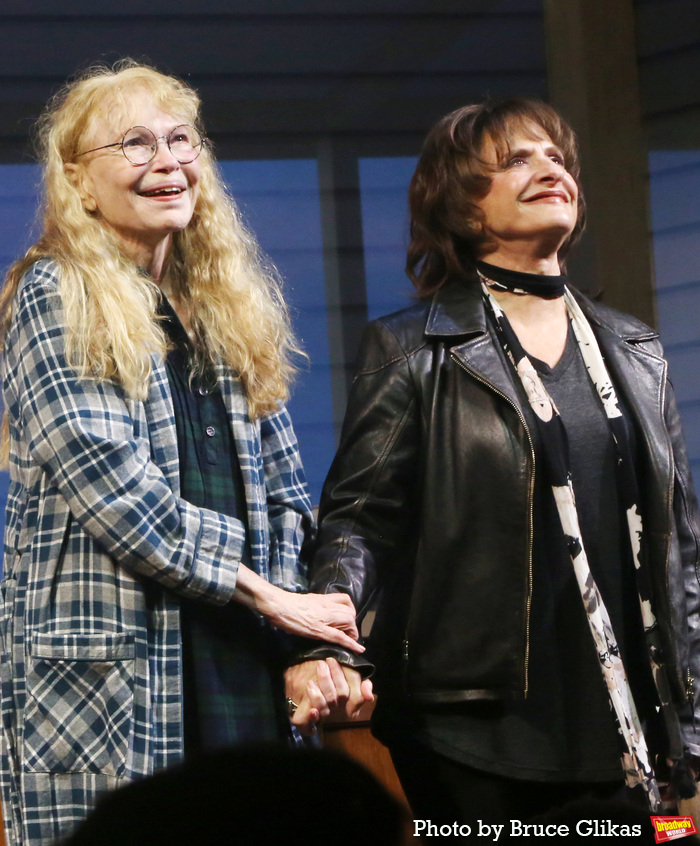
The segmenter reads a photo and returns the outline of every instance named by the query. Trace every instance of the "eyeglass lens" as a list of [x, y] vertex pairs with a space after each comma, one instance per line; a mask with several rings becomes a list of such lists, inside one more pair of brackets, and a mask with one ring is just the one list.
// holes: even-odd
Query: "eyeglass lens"
[[[148, 162], [155, 156], [157, 148], [157, 137], [148, 127], [134, 126], [126, 133], [122, 141], [122, 149], [127, 159], [134, 164], [144, 164]], [[202, 141], [201, 136], [194, 127], [187, 125], [179, 125], [165, 139], [171, 153], [180, 163], [185, 164], [194, 161], [200, 154]]]

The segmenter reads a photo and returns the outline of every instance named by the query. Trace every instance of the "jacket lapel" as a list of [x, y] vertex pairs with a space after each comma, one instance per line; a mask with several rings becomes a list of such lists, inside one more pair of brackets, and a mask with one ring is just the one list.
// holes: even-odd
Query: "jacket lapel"
[[[616, 313], [614, 324], [608, 321], [595, 304], [574, 289], [574, 295], [592, 326], [614, 383], [634, 418], [644, 452], [655, 468], [654, 478], [668, 480], [673, 471], [672, 456], [664, 421], [664, 396], [668, 365], [662, 357], [651, 352], [645, 343], [656, 338], [657, 334], [632, 318]], [[451, 353], [468, 371], [504, 396], [522, 413], [520, 398], [515, 389], [508, 364], [486, 316], [479, 285], [475, 280], [452, 280], [435, 294], [426, 325], [426, 337], [437, 340], [441, 338], [451, 345]]]
[[[646, 460], [654, 469], [648, 478], [660, 481], [654, 496], [663, 498], [663, 506], [657, 510], [662, 521], [667, 514], [670, 486], [674, 471], [672, 451], [666, 427], [664, 409], [667, 374], [667, 361], [650, 351], [645, 343], [656, 338], [657, 334], [637, 323], [630, 322], [615, 328], [600, 314], [589, 300], [577, 294], [577, 299], [592, 326], [605, 361], [616, 389], [622, 397], [636, 424], [635, 428]], [[649, 517], [653, 519], [657, 512], [655, 507]]]
[[665, 427], [663, 409], [664, 395], [667, 373], [667, 363], [662, 357], [652, 353], [641, 342], [657, 338], [657, 334], [636, 324], [613, 328], [596, 310], [594, 304], [578, 294], [577, 299], [592, 326], [606, 363], [612, 372], [616, 389], [621, 393], [641, 428]]
[[454, 280], [439, 290], [434, 297], [426, 325], [426, 337], [434, 339], [442, 338], [452, 346], [450, 351], [454, 358], [476, 377], [504, 396], [521, 412], [521, 404], [510, 373], [508, 364], [487, 318], [478, 281], [471, 280]]

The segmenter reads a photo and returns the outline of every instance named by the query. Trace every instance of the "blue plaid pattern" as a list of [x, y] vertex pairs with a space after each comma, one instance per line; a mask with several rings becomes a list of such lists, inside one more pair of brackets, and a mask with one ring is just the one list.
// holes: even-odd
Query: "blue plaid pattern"
[[239, 457], [245, 490], [248, 532], [239, 520], [187, 503], [179, 497], [179, 469], [172, 401], [164, 363], [155, 362], [146, 402], [127, 399], [117, 384], [78, 378], [65, 360], [63, 313], [57, 287], [58, 265], [43, 259], [29, 269], [18, 292], [3, 364], [3, 394], [10, 421], [11, 461], [5, 537], [5, 573], [0, 588], [1, 787], [7, 845], [47, 843], [64, 836], [84, 817], [101, 792], [175, 762], [182, 758], [181, 655], [178, 595], [219, 605], [230, 600], [244, 547], [250, 567], [275, 584], [296, 591], [306, 588], [306, 569], [298, 554], [315, 526], [296, 441], [285, 409], [251, 422], [242, 388], [221, 364], [217, 372]]
[[[25, 768], [33, 772], [60, 773], [81, 771], [123, 776], [132, 721], [133, 653], [133, 638], [127, 650], [107, 649], [101, 661], [99, 653], [105, 636], [77, 636], [83, 642], [83, 657], [77, 657], [76, 650], [63, 648], [66, 641], [75, 640], [76, 636], [40, 636], [35, 632], [32, 651], [33, 664], [27, 679], [27, 687], [31, 692], [25, 714]], [[122, 637], [107, 635], [107, 640], [126, 639]]]

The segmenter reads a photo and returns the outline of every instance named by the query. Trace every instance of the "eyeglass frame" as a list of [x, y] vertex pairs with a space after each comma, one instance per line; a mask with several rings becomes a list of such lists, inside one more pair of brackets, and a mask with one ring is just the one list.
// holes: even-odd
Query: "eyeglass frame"
[[[119, 146], [124, 156], [128, 162], [134, 166], [143, 166], [151, 162], [157, 154], [158, 150], [158, 141], [164, 140], [172, 156], [181, 164], [189, 164], [195, 161], [199, 157], [207, 139], [197, 130], [195, 126], [188, 124], [178, 124], [168, 135], [158, 136], [148, 127], [141, 125], [135, 125], [126, 130], [120, 141], [101, 146], [76, 154], [74, 160], [92, 152]], [[131, 131], [138, 128], [147, 130], [156, 139], [152, 154], [147, 161], [137, 163], [132, 161], [127, 155], [124, 148], [124, 140]], [[181, 161], [173, 152], [170, 145], [170, 139], [174, 132], [181, 127], [187, 127], [194, 130], [200, 136], [200, 144], [192, 149], [196, 154], [193, 158], [186, 161]]]

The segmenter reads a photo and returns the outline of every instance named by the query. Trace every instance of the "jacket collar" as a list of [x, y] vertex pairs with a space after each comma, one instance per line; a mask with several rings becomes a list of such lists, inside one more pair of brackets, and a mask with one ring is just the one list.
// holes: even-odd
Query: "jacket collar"
[[[488, 323], [483, 304], [481, 290], [476, 277], [452, 279], [436, 292], [433, 298], [426, 324], [425, 333], [427, 337], [452, 337], [488, 334]], [[651, 329], [632, 317], [597, 304], [575, 289], [571, 288], [572, 293], [588, 319], [594, 326], [609, 332], [620, 340], [632, 343], [651, 340], [658, 337], [658, 333]]]
[[488, 330], [486, 314], [483, 306], [481, 290], [475, 277], [466, 279], [453, 279], [440, 288], [434, 295], [426, 324], [425, 334], [429, 337], [451, 337], [486, 334]]
[[476, 278], [454, 279], [438, 290], [434, 296], [426, 324], [425, 333], [427, 338], [444, 338], [451, 343], [451, 354], [463, 367], [509, 400], [515, 408], [519, 409], [520, 401], [508, 368], [508, 364], [487, 318], [480, 287]]
[[[657, 438], [663, 423], [663, 400], [666, 371], [666, 361], [639, 342], [652, 340], [658, 337], [657, 333], [636, 319], [593, 302], [573, 288], [573, 294], [593, 328], [602, 352], [621, 393], [635, 417], [648, 428], [653, 420]], [[426, 323], [425, 333], [427, 338], [443, 338], [452, 342], [451, 353], [462, 365], [511, 401], [519, 409], [521, 400], [514, 386], [511, 372], [486, 315], [480, 288], [475, 277], [450, 281], [435, 293]], [[646, 385], [644, 390], [633, 390], [639, 384]], [[645, 437], [651, 436], [642, 424]]]
[[653, 340], [659, 337], [657, 332], [630, 315], [610, 309], [603, 305], [595, 303], [575, 288], [570, 288], [571, 292], [589, 321], [594, 327], [598, 327], [610, 333], [623, 341], [634, 343]]

